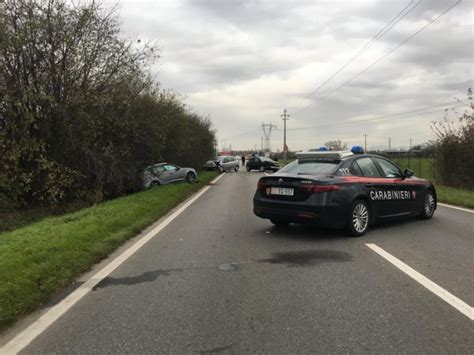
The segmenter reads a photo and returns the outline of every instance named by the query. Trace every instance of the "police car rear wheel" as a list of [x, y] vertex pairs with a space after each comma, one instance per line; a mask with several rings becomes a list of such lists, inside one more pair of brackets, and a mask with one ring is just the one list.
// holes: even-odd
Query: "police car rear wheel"
[[430, 219], [433, 215], [435, 208], [436, 201], [435, 198], [434, 194], [432, 191], [428, 190], [426, 193], [424, 201], [423, 209], [419, 217], [422, 219]]
[[362, 236], [367, 230], [369, 226], [370, 216], [369, 208], [366, 202], [362, 200], [357, 200], [353, 204], [349, 218], [348, 225], [348, 229], [351, 235], [355, 237]]

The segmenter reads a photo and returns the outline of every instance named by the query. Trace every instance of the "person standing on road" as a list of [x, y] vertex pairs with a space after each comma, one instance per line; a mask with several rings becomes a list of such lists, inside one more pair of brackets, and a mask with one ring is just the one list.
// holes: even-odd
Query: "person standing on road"
[[242, 167], [245, 167], [245, 155], [242, 155], [241, 159], [242, 161]]

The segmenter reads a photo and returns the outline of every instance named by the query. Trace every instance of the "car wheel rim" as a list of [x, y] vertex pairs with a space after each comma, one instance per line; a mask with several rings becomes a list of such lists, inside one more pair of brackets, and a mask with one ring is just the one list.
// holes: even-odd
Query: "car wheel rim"
[[188, 177], [188, 179], [190, 182], [194, 182], [195, 181], [195, 177], [194, 174], [190, 174]]
[[352, 217], [352, 221], [354, 229], [358, 232], [361, 233], [365, 231], [368, 225], [368, 223], [369, 217], [367, 208], [363, 203], [362, 205], [361, 203], [356, 205], [353, 211]]
[[434, 209], [435, 203], [434, 197], [432, 193], [428, 193], [425, 198], [425, 213], [428, 217], [429, 216], [433, 213]]

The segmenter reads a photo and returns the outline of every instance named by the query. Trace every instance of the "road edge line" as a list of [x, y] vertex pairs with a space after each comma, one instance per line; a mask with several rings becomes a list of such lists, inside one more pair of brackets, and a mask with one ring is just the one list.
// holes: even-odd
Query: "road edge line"
[[365, 243], [365, 245], [386, 260], [427, 289], [466, 316], [471, 320], [474, 320], [474, 308], [470, 306], [466, 303], [429, 279], [406, 264], [380, 247], [373, 243]]
[[445, 207], [454, 209], [459, 210], [466, 212], [474, 213], [474, 210], [472, 209], [460, 207], [448, 204], [438, 202], [437, 205]]
[[[4, 346], [0, 348], [0, 353], [5, 354], [16, 354], [21, 351], [80, 300], [96, 286], [100, 282], [111, 273], [137, 251], [142, 248], [145, 244], [156, 236], [167, 226], [213, 186], [205, 186], [186, 201], [182, 202], [169, 216], [165, 217], [163, 221], [131, 245], [125, 250], [93, 275], [74, 291], [48, 310], [32, 323], [7, 342]], [[225, 174], [221, 174], [210, 182], [210, 184], [216, 183]]]

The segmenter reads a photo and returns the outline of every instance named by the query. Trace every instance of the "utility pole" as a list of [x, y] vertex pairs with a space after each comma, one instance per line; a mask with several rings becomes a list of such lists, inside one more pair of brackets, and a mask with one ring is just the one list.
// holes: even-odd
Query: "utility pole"
[[365, 140], [364, 141], [364, 152], [367, 153], [367, 136], [368, 136], [366, 132], [364, 135]]
[[388, 149], [390, 152], [391, 148], [391, 137], [389, 137], [388, 145]]
[[263, 151], [263, 139], [264, 139], [262, 135], [261, 140], [261, 147], [260, 151]]
[[412, 149], [412, 138], [410, 138], [409, 150], [411, 151]]
[[284, 122], [284, 138], [283, 155], [283, 159], [286, 160], [287, 158], [287, 154], [288, 148], [286, 142], [286, 121], [289, 120], [290, 115], [288, 114], [286, 109], [285, 107], [283, 114], [281, 115], [282, 119]]
[[267, 124], [264, 123], [263, 122], [261, 127], [263, 131], [265, 140], [265, 150], [269, 152], [271, 151], [270, 139], [271, 133], [273, 129], [277, 129], [277, 126], [271, 123]]

